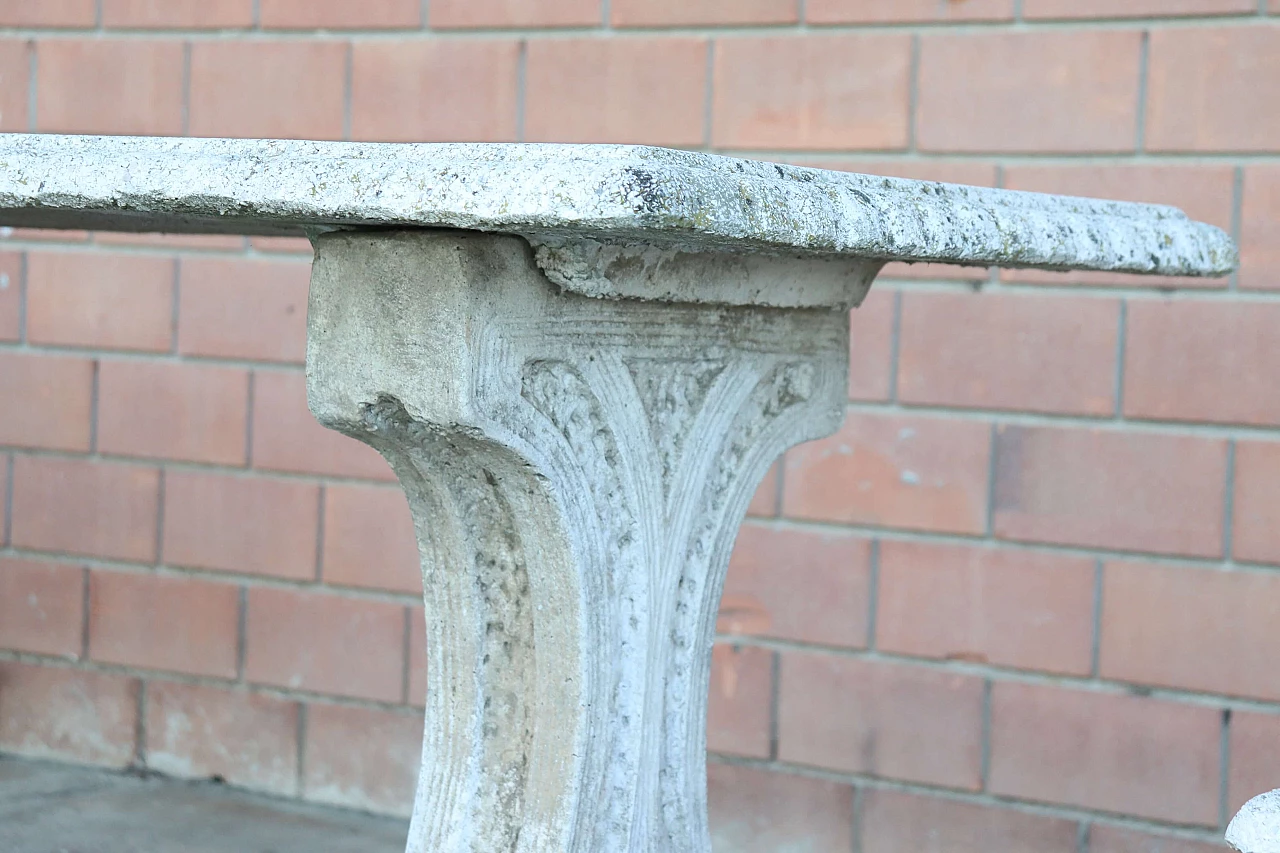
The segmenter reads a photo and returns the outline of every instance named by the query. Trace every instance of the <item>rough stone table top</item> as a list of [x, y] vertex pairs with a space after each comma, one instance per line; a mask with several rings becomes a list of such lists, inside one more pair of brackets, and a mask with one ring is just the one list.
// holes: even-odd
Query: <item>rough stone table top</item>
[[0, 225], [119, 230], [297, 235], [339, 227], [448, 227], [522, 234], [537, 242], [589, 237], [707, 251], [721, 247], [770, 253], [1005, 266], [1110, 270], [1167, 275], [1222, 275], [1236, 267], [1237, 252], [1227, 235], [1170, 207], [1082, 199], [854, 174], [756, 162], [685, 151], [617, 145], [451, 144], [366, 144], [333, 142], [28, 135], [0, 135]]

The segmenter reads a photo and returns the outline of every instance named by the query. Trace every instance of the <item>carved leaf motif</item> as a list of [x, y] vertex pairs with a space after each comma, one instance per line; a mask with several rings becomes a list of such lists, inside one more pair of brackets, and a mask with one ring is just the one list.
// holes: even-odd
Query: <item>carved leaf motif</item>
[[633, 358], [626, 362], [647, 417], [652, 437], [661, 460], [664, 486], [669, 496], [685, 441], [698, 414], [702, 410], [711, 387], [724, 370], [723, 362], [694, 360], [678, 360], [659, 358]]

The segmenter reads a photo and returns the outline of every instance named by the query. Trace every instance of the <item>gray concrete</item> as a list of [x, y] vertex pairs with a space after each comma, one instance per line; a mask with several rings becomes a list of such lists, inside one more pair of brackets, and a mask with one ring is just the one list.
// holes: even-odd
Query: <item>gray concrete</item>
[[408, 826], [403, 821], [305, 805], [233, 791], [214, 783], [184, 782], [0, 757], [0, 850], [4, 853], [402, 853]]
[[1006, 266], [1117, 270], [1168, 275], [1222, 275], [1235, 268], [1237, 249], [1220, 229], [1192, 221], [1175, 208], [997, 190], [777, 165], [685, 151], [619, 145], [375, 144], [298, 141], [0, 135], [0, 225], [140, 231], [300, 234], [346, 227], [448, 227], [518, 234], [547, 249], [538, 258], [549, 278], [568, 289], [597, 296], [610, 270], [591, 267], [620, 259], [597, 241], [623, 245], [621, 270], [630, 270], [652, 246], [684, 252], [753, 252]]
[[1228, 826], [1225, 838], [1231, 847], [1243, 853], [1280, 853], [1280, 788], [1253, 798], [1244, 805]]

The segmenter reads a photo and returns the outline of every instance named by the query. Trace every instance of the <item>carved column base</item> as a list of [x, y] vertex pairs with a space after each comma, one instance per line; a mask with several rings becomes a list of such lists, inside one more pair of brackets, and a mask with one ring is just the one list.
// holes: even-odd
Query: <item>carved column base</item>
[[[832, 262], [739, 256], [721, 265], [714, 256], [593, 248], [578, 257], [590, 282], [623, 282], [632, 297], [652, 284], [667, 302], [594, 298], [563, 290], [547, 277], [563, 277], [567, 245], [535, 250], [522, 238], [465, 232], [333, 233], [316, 240], [308, 351], [309, 405], [323, 423], [374, 446], [389, 460], [409, 497], [421, 550], [427, 615], [429, 666], [424, 756], [408, 850], [424, 853], [608, 853], [704, 853], [709, 849], [705, 800], [705, 714], [711, 644], [725, 568], [746, 505], [772, 461], [790, 445], [831, 433], [842, 420], [846, 390], [848, 304], [832, 305]], [[860, 297], [879, 265], [848, 261], [841, 272], [851, 284], [843, 299]], [[696, 304], [726, 298], [749, 301], [753, 292], [787, 293], [795, 307]], [[807, 279], [818, 281], [813, 299], [805, 297]]]

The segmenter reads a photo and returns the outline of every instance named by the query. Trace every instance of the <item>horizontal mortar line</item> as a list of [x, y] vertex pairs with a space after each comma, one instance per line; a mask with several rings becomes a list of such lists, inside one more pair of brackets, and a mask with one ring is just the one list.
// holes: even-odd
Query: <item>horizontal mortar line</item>
[[984, 664], [966, 660], [923, 657], [875, 649], [855, 648], [752, 635], [716, 634], [716, 641], [723, 644], [754, 647], [783, 652], [802, 652], [881, 663], [889, 663], [954, 675], [959, 674], [1005, 683], [1074, 689], [1101, 694], [1152, 698], [1219, 710], [1226, 708], [1276, 715], [1280, 715], [1280, 701], [1155, 685], [1142, 682], [1040, 671], [993, 664]]
[[[1121, 297], [1162, 298], [1178, 294], [1194, 294], [1206, 297], [1217, 297], [1225, 301], [1280, 301], [1280, 289], [1257, 289], [1231, 290], [1225, 280], [1205, 277], [1203, 286], [1182, 281], [1166, 285], [1160, 276], [1146, 276], [1151, 285], [1083, 282], [1037, 283], [992, 279], [988, 272], [1001, 267], [920, 261], [915, 264], [931, 263], [963, 269], [988, 271], [982, 278], [949, 278], [944, 275], [927, 278], [907, 278], [884, 273], [877, 280], [880, 290], [889, 285], [913, 289], [992, 290], [1032, 293], [1087, 293], [1110, 294]], [[168, 260], [196, 257], [278, 260], [287, 259], [292, 263], [311, 265], [312, 256], [299, 254], [288, 255], [266, 254], [257, 256], [237, 250], [211, 250], [131, 246], [123, 247], [77, 241], [62, 243], [51, 241], [0, 241], [0, 251], [100, 255], [105, 253], [164, 258]], [[302, 362], [261, 361], [192, 354], [184, 357], [259, 365], [300, 365]], [[44, 348], [131, 354], [167, 354], [161, 351], [97, 349], [45, 343]]]
[[[1231, 290], [1226, 282], [1206, 278], [1204, 286], [1186, 283], [1162, 284], [1160, 277], [1150, 276], [1151, 285], [1082, 282], [1040, 283], [994, 280], [988, 274], [982, 278], [948, 278], [943, 275], [931, 278], [904, 278], [889, 273], [876, 279], [877, 290], [892, 288], [943, 292], [982, 291], [1053, 295], [1088, 295], [1158, 299], [1191, 297], [1230, 302], [1255, 302], [1262, 303], [1280, 301], [1280, 289], [1257, 289]], [[94, 352], [108, 355], [173, 356], [168, 351], [113, 349], [54, 344], [38, 344], [0, 341], [0, 348], [40, 349], [75, 353]], [[267, 367], [301, 367], [303, 362], [267, 361], [178, 353], [176, 357], [210, 362]], [[209, 255], [170, 250], [162, 253], [145, 253], [170, 259]], [[97, 247], [66, 243], [66, 248], [89, 254], [102, 254]], [[975, 266], [942, 263], [943, 266], [972, 269], [1000, 269]], [[60, 244], [39, 243], [42, 248], [52, 245], [59, 251], [64, 247]], [[223, 257], [250, 257], [239, 253], [225, 253]], [[0, 243], [0, 252], [7, 248]]]
[[[98, 254], [107, 253], [125, 256], [171, 258], [178, 256], [197, 258], [272, 260], [287, 263], [310, 263], [311, 253], [265, 251], [238, 247], [232, 248], [103, 243], [96, 240], [19, 238], [0, 236], [0, 251], [39, 253], [55, 251], [61, 254], [74, 254], [81, 253]], [[128, 232], [147, 234], [173, 234], [176, 232]], [[89, 233], [126, 233], [100, 230]], [[171, 137], [175, 139], [194, 139], [197, 137]], [[26, 226], [3, 226], [9, 228], [29, 228]]]
[[875, 789], [933, 797], [974, 805], [1006, 807], [1028, 814], [1077, 821], [1085, 821], [1179, 837], [1189, 840], [1221, 842], [1218, 830], [1132, 817], [1112, 812], [1094, 811], [1086, 808], [1046, 803], [1000, 795], [898, 780], [862, 774], [830, 770], [776, 760], [761, 759], [709, 751], [708, 756], [710, 763], [784, 772], [809, 778]]
[[960, 534], [947, 532], [871, 526], [863, 524], [784, 517], [766, 518], [750, 516], [743, 523], [771, 529], [805, 532], [855, 534], [861, 538], [876, 539], [881, 541], [996, 548], [1003, 550], [1038, 552], [1114, 562], [1161, 563], [1189, 568], [1274, 575], [1280, 572], [1280, 566], [1272, 564], [1176, 555], [1145, 551], [1128, 551], [993, 537], [982, 534]]
[[[1206, 277], [1204, 286], [1182, 282], [1172, 285], [1161, 284], [1161, 276], [1147, 276], [1152, 285], [1124, 284], [1112, 285], [1091, 283], [1069, 284], [1014, 282], [996, 280], [948, 278], [944, 276], [922, 279], [896, 277], [891, 274], [881, 277], [878, 281], [911, 284], [943, 283], [975, 287], [1025, 288], [1031, 291], [1072, 290], [1085, 289], [1136, 295], [1164, 294], [1170, 292], [1199, 292], [1228, 295], [1232, 297], [1254, 295], [1260, 300], [1280, 299], [1280, 289], [1231, 291], [1225, 281]], [[178, 247], [118, 246], [81, 241], [0, 241], [0, 251], [99, 255], [103, 253], [168, 259], [181, 258], [258, 259], [302, 265], [312, 263], [312, 255], [271, 253], [255, 255], [240, 250], [192, 249]], [[945, 266], [975, 270], [988, 270], [992, 268], [981, 264], [973, 265], [940, 263]]]
[[[1111, 688], [1111, 692], [1141, 693], [1201, 704], [1229, 704], [1235, 707], [1280, 712], [1280, 703], [1240, 696], [1166, 687], [1065, 673], [1046, 672], [961, 660], [951, 660], [744, 634], [717, 634], [717, 641], [782, 650], [815, 652], [880, 661], [910, 664], [925, 668], [1028, 683], [1077, 686], [1093, 689]], [[191, 577], [222, 583], [229, 581], [248, 588], [286, 589], [292, 591], [341, 593], [344, 598], [416, 607], [422, 603], [420, 597], [414, 594], [305, 582], [259, 575], [246, 575], [213, 569], [136, 563], [73, 554], [10, 547], [0, 550], [0, 555], [49, 563], [65, 563], [132, 574], [166, 577]], [[1025, 548], [1021, 550], [1047, 550]]]
[[901, 278], [889, 275], [876, 279], [875, 291], [896, 290], [907, 292], [964, 294], [980, 293], [1035, 296], [1104, 298], [1140, 300], [1197, 300], [1209, 302], [1262, 304], [1280, 302], [1280, 290], [1229, 290], [1225, 284], [1199, 287], [1180, 284], [1171, 286], [1115, 285], [1084, 283], [1041, 284], [984, 279], [914, 278]]
[[[1101, 559], [1111, 562], [1161, 563], [1190, 569], [1274, 576], [1280, 572], [1280, 566], [1235, 560], [1216, 560], [1138, 551], [1122, 551], [952, 534], [811, 521], [801, 519], [748, 517], [743, 525], [764, 529], [851, 534], [861, 538], [893, 542], [961, 546], [1057, 555], [1092, 560]], [[142, 573], [197, 577], [215, 581], [232, 581], [255, 587], [338, 592], [355, 597], [417, 606], [422, 603], [419, 594], [329, 583], [325, 581], [305, 580], [203, 567], [125, 560], [61, 550], [47, 550], [11, 544], [0, 549], [0, 555], [56, 563], [66, 563]]]
[[148, 363], [175, 364], [190, 364], [233, 368], [263, 372], [302, 373], [304, 366], [303, 361], [260, 361], [194, 354], [174, 353], [167, 350], [137, 350], [79, 347], [68, 345], [0, 341], [0, 352], [73, 356], [104, 361], [144, 361]]
[[846, 407], [847, 413], [916, 416], [939, 419], [948, 418], [994, 423], [998, 426], [1071, 427], [1129, 434], [1156, 434], [1206, 438], [1247, 440], [1251, 439], [1280, 440], [1280, 428], [1244, 425], [1145, 419], [1129, 416], [1118, 418], [1109, 413], [1097, 416], [998, 409], [983, 409], [925, 403], [850, 401]]
[[[975, 545], [984, 543], [1008, 548], [1047, 551], [1093, 558], [1158, 561], [1225, 569], [1269, 569], [1274, 567], [1266, 563], [1219, 559], [1136, 550], [1124, 550], [989, 537], [985, 535], [891, 527], [791, 517], [767, 517], [751, 516], [746, 519], [749, 523], [787, 529], [846, 532], [892, 540], [932, 542]], [[392, 481], [298, 473], [252, 468], [232, 468], [210, 464], [149, 459], [129, 456], [0, 445], [0, 451], [18, 457], [47, 458], [75, 461], [100, 462], [152, 469], [163, 467], [171, 471], [218, 474], [298, 482], [317, 485], [359, 485], [394, 489], [399, 487]], [[931, 414], [928, 410], [906, 409], [900, 411], [887, 409], [895, 404], [882, 404], [883, 408], [869, 411], [898, 414]], [[981, 413], [963, 412], [985, 422], [990, 419], [978, 417]], [[1090, 427], [1111, 422], [1084, 421]]]
[[235, 692], [264, 695], [283, 700], [338, 705], [349, 707], [387, 711], [407, 716], [419, 716], [424, 712], [421, 706], [358, 697], [342, 696], [252, 682], [245, 682], [211, 676], [195, 675], [167, 670], [154, 670], [141, 667], [103, 662], [92, 659], [69, 659], [64, 657], [0, 649], [0, 661], [42, 666], [49, 668], [134, 677], [148, 681], [217, 688]]
[[1280, 147], [1274, 152], [1189, 152], [1120, 151], [1112, 152], [1011, 152], [989, 151], [970, 152], [924, 151], [909, 152], [904, 148], [843, 150], [742, 148], [713, 145], [691, 149], [739, 159], [793, 161], [801, 158], [853, 165], [866, 161], [879, 165], [898, 163], [905, 165], [973, 165], [1018, 167], [1031, 166], [1180, 166], [1273, 165], [1280, 160]]
[[50, 563], [72, 563], [92, 569], [106, 570], [119, 574], [145, 575], [169, 578], [191, 578], [254, 589], [272, 589], [299, 592], [323, 592], [337, 594], [347, 599], [416, 607], [423, 606], [422, 594], [389, 591], [365, 587], [343, 586], [315, 580], [304, 581], [272, 576], [201, 567], [136, 562], [84, 556], [69, 552], [54, 551], [8, 546], [0, 550], [0, 556]]
[[[630, 143], [642, 147], [660, 147], [743, 159], [788, 161], [797, 159], [822, 160], [855, 166], [864, 161], [878, 165], [969, 165], [1021, 167], [1066, 166], [1190, 166], [1273, 165], [1280, 162], [1280, 147], [1274, 152], [1241, 151], [1099, 152], [985, 152], [909, 151], [903, 148], [840, 150], [804, 149], [766, 149], [708, 145], [685, 146]], [[221, 256], [242, 254], [267, 259], [276, 258], [284, 260], [305, 257], [308, 252], [235, 248], [159, 246], [102, 243], [66, 238], [4, 238], [0, 229], [0, 246], [13, 246], [34, 250], [51, 245], [147, 254], [196, 253]], [[449, 145], [455, 143], [421, 140], [416, 143], [383, 143], [376, 140], [353, 140], [344, 144], [414, 144]], [[96, 229], [87, 233], [184, 234], [197, 237], [204, 232], [113, 232], [108, 229]], [[43, 229], [11, 224], [2, 228], [57, 231], [88, 229]], [[486, 144], [507, 145], [565, 144], [505, 141]], [[211, 139], [220, 137], [169, 136], [173, 139]], [[253, 239], [262, 235], [221, 234], [216, 236], [242, 236]], [[230, 137], [251, 141], [253, 137]], [[312, 140], [337, 143], [341, 140]], [[895, 177], [890, 175], [873, 175], [877, 177]]]
[[399, 488], [397, 480], [277, 470], [263, 467], [234, 467], [216, 463], [207, 463], [132, 456], [95, 452], [71, 451], [0, 444], [0, 453], [11, 453], [16, 456], [60, 459], [70, 461], [100, 462], [152, 469], [163, 467], [171, 471], [198, 473], [218, 474], [320, 485], [348, 485], [371, 486], [395, 489]]
[[1256, 28], [1280, 26], [1280, 19], [1252, 11], [1230, 14], [1145, 18], [1099, 17], [1072, 19], [858, 22], [819, 23], [814, 21], [749, 24], [664, 25], [613, 27], [601, 23], [578, 26], [530, 28], [511, 27], [439, 28], [422, 27], [327, 29], [322, 28], [220, 29], [177, 28], [108, 28], [101, 31], [92, 28], [0, 27], [0, 37], [82, 38], [160, 40], [178, 37], [192, 41], [291, 41], [304, 39], [317, 42], [357, 40], [376, 41], [425, 40], [469, 40], [499, 37], [513, 39], [562, 39], [568, 37], [625, 38], [747, 36], [926, 33], [949, 34], [976, 34], [997, 32], [1130, 31], [1245, 26]]
[[[878, 291], [891, 287], [927, 291], [995, 291], [1030, 294], [1093, 295], [1110, 295], [1120, 298], [1143, 298], [1160, 299], [1190, 297], [1217, 299], [1224, 302], [1280, 302], [1280, 289], [1254, 289], [1232, 290], [1224, 280], [1206, 278], [1203, 285], [1186, 283], [1163, 284], [1160, 276], [1147, 276], [1153, 284], [1111, 284], [1087, 282], [1037, 283], [991, 279], [989, 274], [981, 278], [948, 278], [944, 275], [928, 278], [905, 278], [888, 273], [875, 280]], [[172, 355], [167, 351], [113, 349], [54, 344], [33, 344], [27, 341], [25, 348], [75, 352], [98, 352], [108, 355], [130, 355], [159, 356]], [[30, 251], [34, 247], [60, 252], [92, 254], [115, 253], [115, 248], [73, 243], [59, 244], [41, 242], [17, 247], [14, 251]], [[178, 353], [177, 357], [211, 362], [269, 367], [300, 367], [303, 362], [269, 361]], [[167, 258], [208, 257], [214, 253], [183, 250], [167, 250], [162, 252], [139, 251], [133, 254]], [[1000, 268], [921, 261], [915, 263], [934, 263], [968, 269], [998, 269]], [[252, 258], [240, 252], [220, 254], [222, 258]], [[293, 255], [297, 262], [311, 264], [310, 256]], [[18, 346], [19, 342], [0, 341], [0, 349]], [[8, 250], [8, 246], [0, 242], [0, 251]]]
[[363, 485], [390, 488], [399, 488], [396, 479], [383, 479], [304, 472], [285, 471], [261, 467], [228, 466], [224, 464], [142, 457], [108, 453], [76, 451], [0, 444], [0, 453], [11, 453], [16, 456], [39, 458], [51, 458], [75, 461], [101, 462], [153, 469], [163, 467], [171, 471], [224, 474], [229, 476], [258, 477], [275, 480], [300, 482], [319, 485]]

